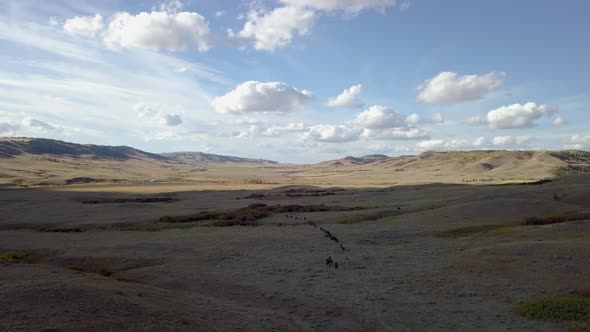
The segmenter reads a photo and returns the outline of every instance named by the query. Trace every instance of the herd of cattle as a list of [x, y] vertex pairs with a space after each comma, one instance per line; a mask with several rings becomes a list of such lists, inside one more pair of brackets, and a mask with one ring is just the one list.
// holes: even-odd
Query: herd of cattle
[[[342, 251], [346, 251], [345, 247], [343, 245], [336, 236], [334, 236], [331, 232], [327, 230], [322, 227], [319, 227], [319, 229], [323, 232], [325, 237], [339, 244], [340, 248]], [[301, 217], [293, 216], [286, 214], [285, 217], [298, 220], [302, 220], [307, 221], [307, 223], [317, 229], [318, 227], [317, 224], [313, 222], [306, 219], [306, 217]], [[330, 255], [326, 260], [326, 265], [330, 266], [334, 266], [335, 269], [338, 269], [338, 262], [333, 260]], [[349, 259], [347, 256], [345, 260], [345, 265], [349, 265], [350, 264]]]

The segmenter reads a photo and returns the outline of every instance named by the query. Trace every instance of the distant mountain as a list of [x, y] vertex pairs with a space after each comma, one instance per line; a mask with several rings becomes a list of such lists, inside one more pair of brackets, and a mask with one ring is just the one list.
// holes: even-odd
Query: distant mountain
[[200, 152], [173, 152], [171, 153], [162, 153], [161, 156], [173, 161], [189, 164], [229, 164], [266, 165], [278, 165], [279, 163], [275, 161], [260, 159], [243, 158], [239, 157], [219, 155]]
[[58, 140], [39, 138], [0, 138], [0, 158], [5, 158], [18, 156], [26, 154], [39, 155], [48, 155], [64, 157], [79, 157], [84, 156], [96, 159], [108, 159], [125, 161], [131, 159], [150, 159], [183, 163], [188, 164], [232, 164], [255, 165], [278, 165], [278, 162], [269, 160], [245, 158], [204, 153], [200, 152], [178, 152], [157, 154], [147, 152], [127, 146], [107, 146], [88, 144], [79, 144], [66, 142]]
[[39, 138], [0, 138], [0, 157], [13, 157], [25, 154], [42, 155], [69, 156], [73, 157], [88, 156], [97, 159], [110, 159], [119, 160], [140, 159], [146, 158], [149, 159], [163, 160], [167, 158], [157, 154], [150, 153], [126, 146], [107, 146], [88, 144], [79, 144], [66, 142], [58, 140]]
[[372, 163], [379, 161], [390, 159], [391, 157], [381, 154], [374, 154], [370, 155], [367, 155], [359, 157], [348, 156], [344, 158], [335, 160], [325, 161], [318, 164], [318, 165], [322, 166], [337, 167], [355, 165], [364, 165]]

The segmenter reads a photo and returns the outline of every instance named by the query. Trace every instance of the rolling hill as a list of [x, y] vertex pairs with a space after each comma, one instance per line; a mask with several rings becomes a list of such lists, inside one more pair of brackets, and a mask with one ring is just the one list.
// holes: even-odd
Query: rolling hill
[[231, 164], [254, 165], [278, 165], [279, 163], [275, 161], [260, 159], [243, 158], [231, 156], [219, 155], [200, 152], [173, 152], [171, 153], [162, 153], [161, 156], [181, 163], [194, 164]]
[[216, 188], [220, 186], [246, 187], [253, 185], [275, 186], [280, 185], [315, 185], [322, 186], [383, 187], [409, 183], [524, 182], [577, 173], [590, 173], [590, 152], [580, 151], [505, 151], [501, 150], [425, 152], [415, 156], [402, 156], [370, 155], [359, 157], [350, 156], [340, 159], [305, 165], [281, 164], [275, 161], [218, 155], [199, 152], [180, 152], [156, 154], [125, 146], [85, 145], [47, 139], [21, 138], [1, 138], [0, 143], [0, 186], [35, 186], [62, 185], [97, 182], [137, 184], [149, 182], [188, 184], [198, 187]]
[[94, 159], [117, 160], [123, 161], [133, 159], [144, 159], [165, 160], [174, 162], [196, 164], [236, 164], [259, 165], [276, 165], [280, 163], [268, 160], [244, 158], [198, 152], [178, 152], [157, 154], [147, 152], [127, 146], [107, 146], [88, 144], [79, 144], [50, 139], [38, 138], [22, 138], [0, 138], [0, 158], [9, 158], [28, 154], [33, 155], [46, 155], [60, 157], [89, 157]]
[[100, 159], [128, 160], [134, 158], [143, 158], [161, 160], [166, 158], [157, 154], [146, 152], [126, 146], [107, 146], [87, 144], [81, 144], [71, 143], [57, 140], [38, 138], [2, 138], [0, 141], [0, 157], [13, 157], [26, 154], [39, 155], [51, 155], [75, 157], [85, 156], [89, 156], [93, 158]]

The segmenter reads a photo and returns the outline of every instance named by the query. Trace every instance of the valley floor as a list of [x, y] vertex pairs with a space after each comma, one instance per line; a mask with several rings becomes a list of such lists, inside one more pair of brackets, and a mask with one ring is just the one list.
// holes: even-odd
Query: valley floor
[[[529, 320], [515, 314], [513, 308], [519, 301], [540, 296], [561, 295], [590, 288], [590, 224], [587, 219], [546, 225], [524, 225], [525, 218], [586, 212], [590, 205], [590, 176], [574, 176], [539, 185], [492, 185], [440, 184], [358, 189], [325, 189], [297, 186], [255, 190], [168, 191], [160, 194], [140, 195], [133, 193], [85, 191], [54, 191], [43, 189], [0, 190], [0, 308], [0, 331], [36, 330], [200, 330], [393, 331], [473, 330], [490, 331], [525, 330], [556, 331], [566, 329], [572, 323]], [[269, 209], [266, 217], [250, 222], [258, 226], [217, 227], [216, 220], [193, 220], [185, 222], [159, 222], [159, 217], [193, 215], [206, 211], [221, 219], [238, 212], [247, 213], [254, 203], [263, 203], [270, 207], [299, 205], [316, 212], [279, 212]], [[324, 263], [328, 255], [340, 263], [338, 270]], [[318, 227], [329, 230], [340, 242], [331, 241]], [[315, 211], [321, 205], [330, 211]], [[306, 222], [316, 222], [318, 229]]]

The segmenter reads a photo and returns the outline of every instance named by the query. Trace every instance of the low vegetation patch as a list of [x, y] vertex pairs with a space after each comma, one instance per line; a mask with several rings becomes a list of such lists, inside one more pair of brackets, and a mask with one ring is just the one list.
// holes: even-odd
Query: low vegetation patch
[[83, 232], [89, 230], [86, 228], [93, 227], [90, 225], [85, 225], [86, 229], [81, 226], [74, 226], [59, 224], [28, 224], [23, 228], [26, 228], [33, 231], [42, 232], [68, 233], [76, 233]]
[[220, 221], [247, 222], [252, 222], [267, 217], [269, 213], [263, 208], [245, 208], [227, 212], [203, 212], [196, 214], [176, 216], [164, 216], [159, 219], [160, 222], [167, 223], [182, 223], [211, 220]]
[[256, 193], [254, 194], [253, 194], [243, 197], [245, 199], [259, 199], [264, 198], [267, 196], [264, 194], [260, 193]]
[[542, 179], [538, 180], [530, 182], [523, 182], [519, 184], [521, 185], [541, 185], [553, 182], [553, 180], [549, 179]]
[[573, 324], [568, 327], [567, 330], [569, 332], [590, 332], [590, 322], [578, 321], [574, 322], [573, 323]]
[[285, 191], [285, 196], [293, 198], [294, 197], [311, 197], [326, 196], [335, 195], [335, 192], [344, 191], [346, 189], [333, 189], [329, 190], [321, 189], [297, 188], [299, 189], [290, 189]]
[[30, 253], [29, 253], [25, 251], [12, 251], [2, 250], [4, 251], [0, 251], [0, 263], [25, 263], [30, 262]]
[[69, 185], [76, 184], [80, 184], [95, 183], [102, 182], [106, 181], [104, 179], [87, 177], [78, 177], [74, 178], [66, 179], [64, 182], [64, 184]]
[[96, 274], [104, 276], [111, 276], [116, 273], [139, 268], [151, 266], [158, 264], [158, 260], [136, 258], [136, 259], [117, 257], [59, 257], [52, 261], [52, 265], [76, 271]]
[[570, 175], [581, 174], [590, 172], [590, 165], [573, 165], [571, 164], [565, 167], [558, 167], [553, 170], [553, 174], [556, 176], [565, 176]]
[[450, 239], [464, 237], [476, 234], [480, 234], [488, 232], [505, 226], [503, 225], [484, 225], [482, 226], [474, 226], [458, 228], [444, 231], [436, 232], [433, 236], [440, 238], [452, 238]]
[[386, 210], [370, 214], [360, 215], [349, 216], [337, 219], [332, 223], [341, 224], [353, 224], [368, 221], [372, 221], [381, 219], [387, 217], [397, 215], [399, 214], [399, 210]]
[[334, 223], [339, 224], [353, 224], [363, 222], [367, 220], [366, 217], [367, 216], [358, 215], [356, 216], [350, 216], [341, 218], [334, 221]]
[[47, 250], [4, 250], [0, 249], [0, 264], [5, 263], [10, 263], [14, 264], [17, 263], [32, 264], [37, 263], [55, 255], [55, 253], [51, 251]]
[[566, 162], [585, 163], [590, 163], [590, 152], [586, 151], [572, 150], [564, 150], [562, 151], [557, 151], [549, 152], [550, 155], [561, 160]]
[[271, 213], [312, 212], [339, 211], [344, 211], [361, 210], [365, 208], [361, 207], [352, 207], [330, 206], [321, 204], [317, 205], [277, 205], [271, 206], [261, 203], [250, 204], [248, 207], [237, 209], [232, 211], [210, 212], [202, 212], [195, 214], [176, 216], [163, 216], [158, 220], [163, 223], [181, 223], [212, 220], [217, 221], [210, 224], [212, 226], [228, 226], [241, 225], [245, 223], [253, 226], [255, 221], [268, 217]]
[[166, 229], [166, 224], [158, 222], [146, 222], [142, 223], [137, 223], [119, 226], [119, 230], [137, 231], [150, 232], [157, 232]]
[[285, 194], [286, 196], [291, 198], [300, 197], [313, 197], [326, 196], [335, 195], [335, 193], [326, 191], [326, 192], [306, 193], [287, 193]]
[[557, 296], [553, 297], [545, 297], [521, 301], [513, 308], [517, 314], [530, 319], [556, 321], [561, 321], [565, 320], [574, 321], [586, 321], [590, 320], [590, 299], [578, 296]]
[[216, 227], [221, 227], [240, 226], [257, 226], [260, 224], [256, 221], [251, 221], [231, 220], [218, 220], [210, 223], [205, 226]]
[[590, 298], [590, 288], [586, 288], [582, 289], [576, 289], [570, 292], [570, 294], [578, 296], [586, 297]]
[[577, 212], [575, 213], [569, 213], [558, 215], [547, 216], [539, 217], [530, 217], [525, 219], [525, 225], [544, 225], [560, 223], [572, 221], [585, 220], [590, 220], [590, 212]]
[[102, 204], [123, 203], [151, 203], [164, 202], [166, 203], [178, 201], [178, 200], [172, 197], [140, 197], [138, 198], [104, 198], [88, 200], [82, 201], [83, 204]]

